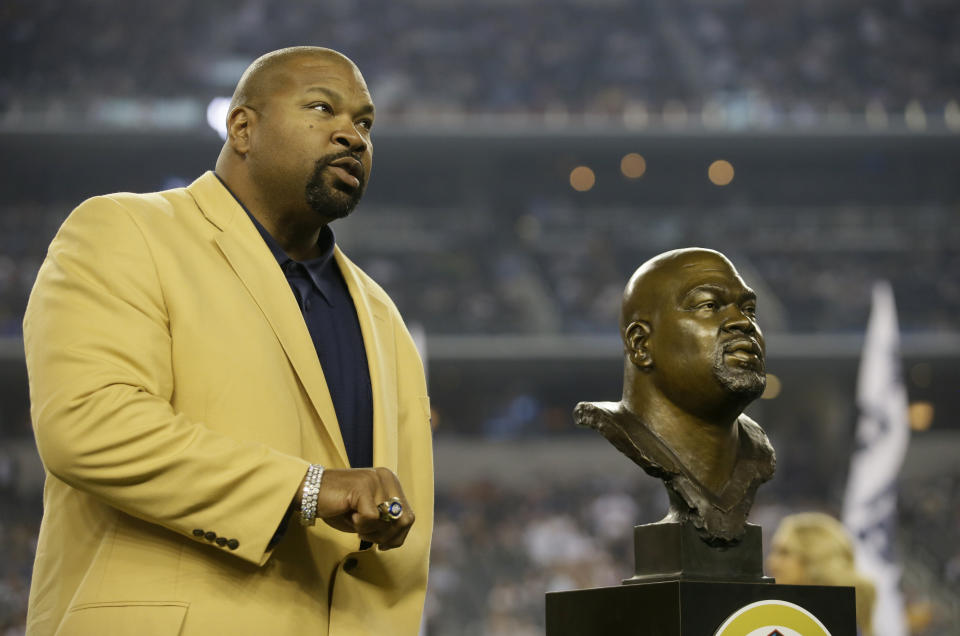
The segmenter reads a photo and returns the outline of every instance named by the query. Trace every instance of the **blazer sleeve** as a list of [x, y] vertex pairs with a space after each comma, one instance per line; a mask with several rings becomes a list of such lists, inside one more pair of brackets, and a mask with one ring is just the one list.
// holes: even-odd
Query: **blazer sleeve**
[[159, 277], [147, 239], [129, 210], [107, 196], [87, 200], [68, 217], [50, 247], [30, 297], [24, 321], [24, 342], [30, 386], [32, 419], [39, 452], [48, 474], [124, 512], [204, 543], [198, 531], [212, 529], [239, 542], [234, 549], [210, 546], [262, 566], [270, 556], [268, 545], [296, 492], [309, 462], [256, 443], [238, 440], [216, 432], [176, 411], [171, 402], [175, 390], [169, 324]]

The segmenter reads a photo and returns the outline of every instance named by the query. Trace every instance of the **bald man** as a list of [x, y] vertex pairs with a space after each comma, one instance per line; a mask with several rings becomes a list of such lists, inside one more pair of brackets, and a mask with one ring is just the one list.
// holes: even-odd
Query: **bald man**
[[669, 251], [646, 262], [633, 274], [624, 291], [619, 327], [625, 348], [623, 393], [621, 402], [579, 403], [573, 415], [578, 424], [598, 430], [623, 453], [652, 475], [664, 480], [672, 503], [666, 521], [689, 522], [697, 528], [703, 538], [714, 544], [734, 543], [740, 539], [757, 487], [772, 476], [775, 462], [773, 450], [761, 428], [741, 411], [765, 389], [765, 344], [757, 319], [755, 293], [746, 285], [728, 259], [718, 252], [697, 248]]
[[44, 512], [31, 588], [27, 632], [34, 635], [115, 634], [416, 634], [426, 587], [433, 500], [430, 410], [421, 361], [399, 314], [385, 292], [340, 252], [329, 224], [350, 214], [363, 195], [371, 170], [374, 105], [359, 70], [345, 56], [324, 48], [298, 47], [269, 53], [251, 64], [237, 86], [227, 120], [228, 136], [215, 167], [186, 188], [144, 195], [116, 194], [88, 199], [68, 217], [52, 243], [33, 290], [23, 324], [36, 442], [47, 473]]

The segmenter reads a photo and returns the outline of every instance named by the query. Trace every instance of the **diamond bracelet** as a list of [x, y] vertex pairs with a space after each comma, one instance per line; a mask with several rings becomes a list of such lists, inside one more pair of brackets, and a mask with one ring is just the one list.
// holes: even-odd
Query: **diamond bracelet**
[[308, 469], [302, 491], [300, 511], [300, 524], [303, 526], [313, 526], [316, 521], [317, 499], [324, 470], [323, 465], [311, 464]]

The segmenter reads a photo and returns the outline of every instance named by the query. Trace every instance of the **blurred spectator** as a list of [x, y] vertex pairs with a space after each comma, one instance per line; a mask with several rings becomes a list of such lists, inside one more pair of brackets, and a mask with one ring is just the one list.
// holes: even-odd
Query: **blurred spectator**
[[855, 569], [854, 548], [851, 538], [841, 523], [832, 517], [823, 513], [812, 512], [789, 515], [782, 520], [771, 541], [771, 549], [767, 561], [769, 571], [779, 584], [806, 585], [853, 586], [856, 594], [856, 617], [859, 633], [863, 636], [873, 636], [872, 614], [876, 596], [874, 585]]

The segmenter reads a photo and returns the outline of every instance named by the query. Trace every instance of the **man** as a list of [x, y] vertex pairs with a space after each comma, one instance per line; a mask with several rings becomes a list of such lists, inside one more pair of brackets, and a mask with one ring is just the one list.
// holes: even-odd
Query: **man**
[[620, 403], [579, 403], [574, 413], [578, 424], [596, 429], [647, 472], [664, 480], [671, 498], [671, 511], [665, 521], [691, 521], [709, 543], [733, 543], [740, 539], [756, 488], [774, 474], [774, 452], [761, 428], [741, 411], [765, 389], [764, 340], [756, 319], [756, 297], [724, 255], [708, 249], [690, 248], [666, 252], [646, 262], [633, 274], [624, 291], [620, 327], [625, 349], [623, 398]]
[[298, 47], [269, 53], [251, 64], [238, 84], [228, 118], [228, 137], [213, 172], [184, 188], [146, 195], [118, 194], [91, 199], [72, 212], [49, 248], [23, 320], [34, 430], [48, 477], [27, 622], [29, 634], [408, 634], [417, 632], [425, 591], [432, 518], [432, 457], [428, 403], [422, 364], [398, 312], [385, 293], [336, 248], [329, 223], [350, 213], [361, 197], [370, 174], [374, 107], [362, 77], [350, 59], [326, 48]]

